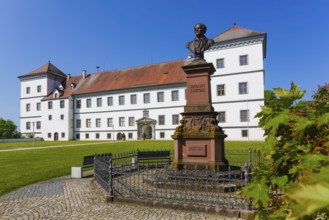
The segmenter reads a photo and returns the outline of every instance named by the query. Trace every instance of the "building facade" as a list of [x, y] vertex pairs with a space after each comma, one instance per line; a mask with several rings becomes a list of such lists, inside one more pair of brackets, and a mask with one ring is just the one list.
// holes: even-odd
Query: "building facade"
[[[175, 129], [179, 124], [185, 104], [186, 77], [181, 67], [184, 65], [184, 60], [179, 60], [135, 67], [88, 74], [85, 70], [81, 75], [72, 76], [65, 74], [50, 62], [28, 74], [18, 77], [21, 81], [20, 116], [21, 134], [33, 134], [46, 140], [115, 140], [123, 138], [128, 140], [145, 139], [170, 139]], [[216, 71], [211, 78], [212, 100], [214, 109], [219, 113], [218, 118], [219, 124], [228, 136], [227, 140], [263, 140], [263, 132], [254, 116], [261, 110], [260, 106], [264, 105], [264, 60], [266, 56], [266, 33], [257, 32], [237, 26], [233, 27], [213, 38], [215, 43], [205, 54], [205, 60], [214, 64]]]

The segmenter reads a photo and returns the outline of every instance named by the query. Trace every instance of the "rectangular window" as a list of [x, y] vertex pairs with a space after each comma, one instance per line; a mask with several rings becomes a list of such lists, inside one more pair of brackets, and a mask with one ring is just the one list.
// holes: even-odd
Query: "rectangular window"
[[107, 102], [108, 106], [113, 106], [113, 97], [111, 96], [109, 97], [107, 97]]
[[146, 104], [150, 103], [150, 93], [145, 93], [144, 92], [143, 97], [144, 104]]
[[131, 104], [137, 104], [137, 96], [138, 95], [134, 94], [130, 96], [130, 100]]
[[248, 137], [248, 130], [242, 130], [242, 137]]
[[176, 90], [171, 92], [173, 93], [171, 94], [172, 96], [172, 101], [179, 101], [179, 92], [180, 91]]
[[133, 137], [133, 133], [128, 133], [128, 139], [132, 139]]
[[119, 105], [125, 105], [125, 101], [124, 96], [119, 96]]
[[48, 138], [51, 138], [51, 133], [48, 133]]
[[52, 105], [53, 107], [52, 102], [53, 101], [49, 101], [48, 104], [48, 109], [52, 109]]
[[129, 126], [135, 126], [135, 118], [133, 117], [129, 117]]
[[243, 82], [239, 83], [239, 94], [247, 94], [248, 93], [248, 89], [247, 86], [248, 88], [248, 83], [246, 82]]
[[63, 138], [65, 138], [65, 133], [63, 131], [61, 134], [62, 139]]
[[48, 120], [52, 120], [52, 115], [48, 115]]
[[91, 127], [91, 119], [86, 119], [86, 127], [89, 128]]
[[102, 119], [98, 118], [96, 120], [96, 127], [101, 127], [101, 120]]
[[247, 65], [248, 65], [248, 55], [242, 55], [239, 57], [240, 65], [240, 66]]
[[26, 87], [26, 94], [30, 94], [30, 87]]
[[37, 111], [41, 111], [41, 103], [36, 103], [36, 109]]
[[225, 111], [221, 111], [223, 112], [218, 112], [217, 119], [219, 123], [223, 123], [226, 122], [226, 115]]
[[64, 115], [62, 113], [60, 116], [61, 121], [62, 120], [64, 120]]
[[40, 93], [41, 91], [41, 85], [38, 85], [37, 88], [37, 92]]
[[77, 119], [76, 122], [76, 128], [81, 128], [81, 119]]
[[243, 122], [249, 122], [249, 110], [240, 110], [240, 121]]
[[76, 100], [76, 108], [79, 109], [81, 108], [81, 100]]
[[98, 133], [97, 132], [95, 136], [97, 140], [98, 139], [100, 138], [100, 134]]
[[26, 130], [30, 130], [31, 128], [31, 123], [30, 122], [26, 122]]
[[157, 95], [157, 102], [164, 102], [164, 92], [158, 92]]
[[89, 133], [86, 133], [85, 135], [85, 139], [89, 139]]
[[64, 108], [65, 107], [65, 103], [64, 100], [60, 100], [60, 108]]
[[113, 127], [113, 118], [107, 118], [107, 126], [109, 127]]
[[80, 138], [80, 134], [78, 132], [76, 135], [76, 140], [79, 140]]
[[159, 125], [165, 125], [165, 115], [159, 115], [158, 117], [158, 121]]
[[219, 84], [221, 85], [217, 85], [217, 96], [224, 96], [225, 94], [225, 84]]
[[224, 58], [220, 58], [222, 59], [217, 59], [216, 62], [216, 68], [219, 69], [224, 68]]
[[86, 102], [86, 106], [87, 108], [91, 108], [92, 104], [91, 103], [91, 99], [87, 99]]
[[165, 132], [160, 132], [160, 138], [165, 138]]
[[112, 138], [111, 135], [112, 137], [111, 133], [107, 133], [107, 139], [111, 139]]
[[177, 114], [173, 115], [172, 116], [172, 124], [175, 125], [179, 124], [179, 115]]
[[37, 121], [36, 125], [36, 129], [41, 129], [41, 121]]
[[125, 118], [123, 117], [119, 117], [119, 127], [124, 127], [125, 125]]
[[30, 110], [30, 104], [26, 104], [26, 111], [29, 112]]
[[97, 98], [97, 107], [102, 107], [102, 98]]

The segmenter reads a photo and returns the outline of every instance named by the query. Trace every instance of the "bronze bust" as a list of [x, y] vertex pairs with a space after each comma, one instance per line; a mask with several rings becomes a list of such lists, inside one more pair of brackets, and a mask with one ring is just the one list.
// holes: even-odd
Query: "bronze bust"
[[189, 42], [186, 47], [193, 53], [195, 54], [194, 59], [204, 59], [204, 51], [205, 51], [211, 47], [214, 43], [214, 41], [205, 37], [205, 34], [207, 30], [207, 26], [201, 23], [197, 23], [194, 28], [194, 32], [196, 36], [193, 41]]

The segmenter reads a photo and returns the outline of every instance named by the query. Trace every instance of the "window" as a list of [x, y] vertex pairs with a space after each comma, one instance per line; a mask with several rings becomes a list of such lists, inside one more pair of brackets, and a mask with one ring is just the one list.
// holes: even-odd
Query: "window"
[[100, 138], [100, 134], [98, 133], [95, 134], [96, 139], [99, 139]]
[[60, 108], [64, 108], [65, 107], [65, 103], [64, 100], [60, 100]]
[[137, 104], [137, 95], [135, 94], [131, 95], [130, 98], [131, 104]]
[[91, 99], [87, 99], [86, 102], [86, 104], [87, 108], [91, 108]]
[[128, 139], [132, 139], [133, 137], [133, 133], [128, 133]]
[[81, 108], [81, 100], [76, 100], [76, 108], [79, 108], [77, 109]]
[[124, 105], [125, 103], [125, 101], [124, 96], [119, 96], [119, 105]]
[[135, 118], [133, 117], [129, 117], [129, 126], [134, 126], [135, 124]]
[[52, 120], [52, 115], [48, 115], [48, 120]]
[[217, 85], [217, 96], [224, 96], [225, 94], [225, 84], [219, 84], [221, 85]]
[[86, 133], [85, 135], [85, 139], [89, 139], [89, 133]]
[[111, 96], [112, 97], [107, 97], [107, 102], [108, 106], [113, 106], [113, 97]]
[[173, 91], [172, 92], [172, 101], [178, 101], [179, 99], [179, 91], [177, 90]]
[[26, 94], [30, 94], [30, 87], [26, 87]]
[[173, 115], [172, 116], [172, 124], [175, 125], [179, 124], [179, 115], [177, 114]]
[[111, 133], [107, 133], [107, 139], [111, 139], [112, 137], [111, 138]]
[[86, 119], [86, 127], [89, 128], [91, 127], [91, 119]]
[[80, 134], [78, 132], [76, 135], [76, 140], [79, 140], [80, 138]]
[[217, 59], [216, 62], [216, 68], [219, 69], [224, 68], [224, 58], [220, 58], [222, 59]]
[[41, 129], [41, 121], [37, 121], [36, 125], [36, 129]]
[[77, 119], [76, 122], [76, 128], [81, 128], [81, 119]]
[[41, 85], [38, 85], [37, 88], [37, 92], [40, 93], [41, 91]]
[[226, 115], [225, 111], [221, 111], [223, 112], [218, 112], [217, 118], [218, 122], [222, 123], [226, 122]]
[[109, 127], [113, 127], [113, 118], [107, 118], [107, 126]]
[[51, 133], [48, 133], [48, 138], [51, 138]]
[[143, 96], [144, 99], [142, 100], [144, 100], [144, 104], [146, 104], [150, 103], [150, 93], [144, 93]]
[[249, 110], [240, 110], [240, 121], [243, 122], [249, 122]]
[[30, 104], [26, 104], [26, 111], [29, 112], [30, 110]]
[[158, 92], [157, 95], [157, 102], [164, 102], [164, 92]]
[[239, 94], [247, 94], [248, 92], [248, 88], [247, 90], [248, 84], [247, 82], [241, 82], [243, 83], [239, 83]]
[[63, 131], [61, 134], [62, 139], [63, 138], [65, 138], [65, 133]]
[[242, 137], [248, 137], [248, 130], [242, 130]]
[[248, 55], [243, 55], [239, 57], [240, 62], [240, 66], [247, 65], [248, 65]]
[[97, 107], [102, 107], [102, 98], [97, 98]]
[[165, 115], [159, 115], [158, 117], [159, 125], [165, 125]]
[[96, 127], [101, 127], [101, 120], [102, 119], [98, 118], [96, 120]]
[[119, 117], [119, 125], [120, 127], [124, 127], [125, 125], [125, 118], [123, 117]]
[[49, 101], [48, 104], [48, 109], [52, 109], [52, 101]]
[[39, 111], [41, 110], [41, 103], [36, 103], [36, 110]]
[[160, 132], [160, 138], [165, 138], [165, 132]]
[[64, 115], [62, 113], [60, 116], [61, 121], [62, 120], [64, 120]]
[[26, 130], [30, 130], [31, 128], [31, 123], [30, 122], [26, 122]]

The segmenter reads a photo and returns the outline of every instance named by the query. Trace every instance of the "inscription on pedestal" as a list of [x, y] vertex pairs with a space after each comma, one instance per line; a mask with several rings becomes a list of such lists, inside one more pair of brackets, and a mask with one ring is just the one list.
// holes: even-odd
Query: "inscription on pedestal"
[[194, 84], [190, 86], [190, 92], [192, 93], [205, 92], [205, 84]]
[[202, 144], [198, 145], [191, 145], [187, 146], [187, 155], [190, 156], [207, 156], [206, 153], [206, 145]]

